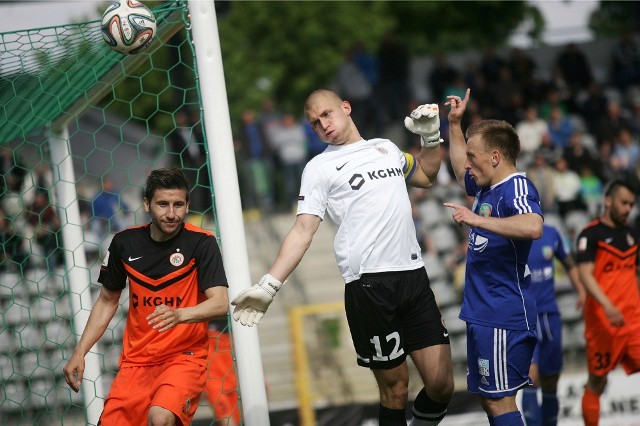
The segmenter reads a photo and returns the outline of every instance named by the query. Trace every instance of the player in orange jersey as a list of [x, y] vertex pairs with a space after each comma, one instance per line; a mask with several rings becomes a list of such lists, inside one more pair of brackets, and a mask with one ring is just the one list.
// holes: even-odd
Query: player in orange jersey
[[586, 426], [594, 426], [598, 424], [600, 412], [600, 397], [606, 386], [608, 373], [621, 364], [628, 375], [640, 371], [640, 296], [637, 277], [638, 251], [638, 236], [626, 223], [636, 199], [634, 190], [629, 184], [619, 180], [614, 180], [607, 186], [604, 196], [604, 212], [602, 216], [585, 227], [579, 235], [577, 241], [577, 260], [581, 279], [588, 293], [584, 310], [586, 349], [589, 375], [582, 399], [583, 420]]
[[237, 382], [235, 374], [231, 349], [231, 338], [227, 318], [210, 321], [209, 326], [209, 353], [207, 361], [208, 373], [205, 389], [205, 396], [214, 410], [215, 426], [240, 426], [240, 408], [238, 403]]
[[127, 229], [116, 234], [102, 263], [98, 280], [103, 286], [76, 348], [64, 369], [65, 380], [74, 391], [78, 393], [85, 367], [84, 357], [103, 334], [118, 308], [121, 293], [129, 282], [129, 309], [123, 340], [120, 367], [106, 399], [100, 425], [139, 425], [143, 424], [186, 425], [190, 423], [196, 410], [207, 379], [208, 322], [226, 315], [228, 311], [227, 282], [216, 237], [210, 232], [184, 222], [189, 206], [189, 185], [181, 168], [152, 170], [147, 178], [144, 196], [144, 207], [151, 217], [151, 223]]

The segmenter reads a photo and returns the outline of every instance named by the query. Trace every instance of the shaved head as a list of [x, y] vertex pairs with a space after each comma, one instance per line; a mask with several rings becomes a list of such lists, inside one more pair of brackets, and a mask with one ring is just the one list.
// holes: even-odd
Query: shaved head
[[317, 89], [310, 94], [307, 99], [304, 105], [305, 111], [305, 116], [315, 103], [321, 100], [326, 101], [336, 106], [340, 106], [343, 101], [336, 93], [330, 90], [326, 89]]

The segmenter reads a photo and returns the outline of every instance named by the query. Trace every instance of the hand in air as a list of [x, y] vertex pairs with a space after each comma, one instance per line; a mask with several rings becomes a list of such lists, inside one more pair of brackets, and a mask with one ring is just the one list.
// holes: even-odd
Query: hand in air
[[439, 108], [437, 104], [424, 104], [426, 105], [421, 105], [412, 111], [409, 117], [405, 117], [404, 122], [406, 128], [410, 131], [421, 136], [421, 143], [423, 147], [436, 147], [443, 141], [440, 137], [440, 129]]

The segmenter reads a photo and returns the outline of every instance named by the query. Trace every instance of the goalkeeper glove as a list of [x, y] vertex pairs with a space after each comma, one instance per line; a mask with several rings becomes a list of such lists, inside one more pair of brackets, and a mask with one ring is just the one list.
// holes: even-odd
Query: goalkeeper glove
[[405, 117], [404, 123], [406, 128], [410, 131], [421, 136], [421, 145], [428, 148], [437, 147], [443, 140], [440, 136], [440, 131], [439, 108], [437, 104], [427, 104], [419, 106], [411, 112], [410, 117]]
[[246, 326], [251, 326], [259, 324], [264, 314], [274, 298], [277, 292], [283, 284], [272, 276], [267, 274], [260, 279], [259, 283], [254, 285], [250, 288], [244, 290], [234, 298], [231, 304], [235, 306], [233, 314], [233, 318], [237, 321]]

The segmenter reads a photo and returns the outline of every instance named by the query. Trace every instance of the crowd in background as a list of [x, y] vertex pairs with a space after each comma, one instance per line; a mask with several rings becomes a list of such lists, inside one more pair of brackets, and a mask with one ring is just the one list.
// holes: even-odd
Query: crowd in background
[[[352, 104], [354, 118], [365, 138], [385, 137], [390, 127], [398, 124], [417, 104], [435, 101], [443, 104], [448, 94], [463, 96], [466, 88], [471, 88], [471, 100], [463, 127], [483, 118], [503, 119], [513, 125], [521, 139], [522, 151], [517, 163], [518, 169], [532, 179], [540, 191], [544, 211], [566, 223], [581, 219], [567, 227], [570, 231], [598, 214], [603, 185], [614, 177], [622, 177], [640, 185], [640, 48], [630, 34], [622, 35], [611, 50], [611, 68], [605, 81], [597, 79], [587, 56], [576, 43], [569, 43], [558, 52], [551, 69], [543, 73], [524, 49], [513, 48], [505, 55], [500, 55], [490, 47], [485, 48], [478, 61], [469, 61], [462, 69], [452, 65], [445, 54], [436, 55], [425, 82], [433, 99], [416, 99], [409, 84], [410, 57], [389, 32], [377, 53], [369, 53], [361, 42], [344, 52], [344, 59], [329, 87]], [[279, 111], [273, 99], [265, 99], [261, 110], [246, 109], [235, 133], [243, 207], [247, 210], [288, 211], [295, 206], [296, 192], [304, 163], [324, 148], [303, 118]], [[403, 150], [410, 151], [419, 149], [419, 140], [408, 132], [396, 132], [392, 138]], [[447, 151], [447, 108], [441, 108], [441, 133], [445, 139], [443, 149]], [[443, 162], [442, 185], [446, 186], [453, 180], [448, 160]], [[418, 204], [426, 194], [418, 194], [414, 198]]]
[[[390, 31], [385, 35], [377, 52], [369, 52], [363, 43], [356, 43], [344, 53], [344, 60], [327, 86], [352, 103], [354, 119], [365, 138], [389, 137], [405, 151], [419, 150], [419, 140], [407, 131], [390, 131], [400, 126], [405, 115], [420, 103], [438, 101], [441, 105], [448, 94], [464, 95], [466, 88], [471, 88], [471, 99], [463, 128], [472, 122], [485, 118], [503, 119], [513, 125], [520, 137], [522, 150], [516, 166], [535, 182], [540, 192], [545, 214], [556, 215], [567, 225], [580, 218], [573, 226], [567, 226], [570, 238], [578, 225], [598, 214], [603, 185], [614, 177], [624, 177], [640, 185], [640, 48], [629, 33], [621, 36], [610, 52], [611, 68], [606, 80], [595, 78], [593, 68], [580, 46], [569, 42], [554, 58], [552, 69], [542, 72], [525, 50], [514, 48], [502, 56], [490, 47], [485, 48], [478, 60], [469, 60], [462, 68], [452, 65], [446, 54], [435, 54], [425, 82], [431, 99], [417, 99], [410, 83], [411, 57]], [[280, 110], [275, 99], [265, 98], [257, 109], [246, 109], [232, 126], [242, 205], [246, 213], [258, 213], [289, 212], [295, 209], [302, 171], [307, 161], [326, 148], [300, 114]], [[193, 186], [191, 196], [192, 210], [205, 213], [211, 205], [204, 139], [198, 111], [182, 110], [175, 115], [175, 128], [166, 138], [173, 165], [184, 167]], [[80, 204], [87, 241], [98, 243], [111, 233], [131, 224], [128, 210], [107, 176], [95, 194]], [[52, 248], [60, 237], [55, 220], [50, 220], [55, 211], [49, 207], [50, 183], [35, 182], [36, 191], [22, 201], [25, 214], [18, 220], [30, 228], [50, 267], [61, 261], [59, 251]], [[1, 160], [3, 220], [0, 229], [6, 252], [20, 264], [27, 255], [7, 220], [16, 216], [10, 211], [16, 200], [10, 197], [30, 174], [8, 148], [3, 150]], [[456, 192], [447, 155], [447, 107], [440, 108], [445, 157], [439, 178], [439, 187]], [[417, 225], [425, 221], [419, 206], [429, 195], [428, 191], [412, 191]], [[432, 250], [429, 233], [418, 225], [423, 250]], [[634, 214], [634, 226], [640, 227], [640, 220]], [[42, 171], [33, 173], [41, 181]]]

